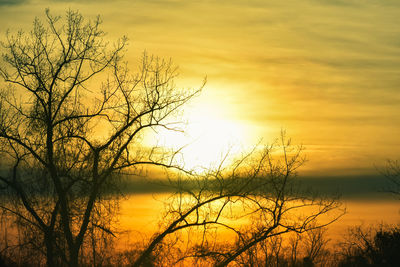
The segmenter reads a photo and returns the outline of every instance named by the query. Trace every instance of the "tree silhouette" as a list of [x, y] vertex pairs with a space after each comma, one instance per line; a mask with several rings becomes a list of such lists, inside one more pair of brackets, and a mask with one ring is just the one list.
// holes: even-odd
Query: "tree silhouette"
[[136, 172], [144, 165], [180, 168], [173, 159], [177, 152], [163, 150], [160, 146], [148, 148], [140, 142], [146, 129], [165, 128], [169, 130], [178, 130], [178, 125], [172, 121], [176, 112], [200, 90], [181, 90], [176, 88], [173, 81], [177, 74], [176, 69], [171, 62], [144, 54], [138, 73], [132, 75], [122, 57], [127, 41], [125, 37], [112, 44], [105, 41], [100, 18], [87, 22], [80, 13], [71, 10], [67, 11], [65, 21], [61, 17], [51, 15], [47, 9], [45, 22], [35, 19], [31, 32], [7, 33], [7, 38], [2, 44], [4, 52], [0, 73], [5, 82], [1, 89], [0, 112], [0, 151], [2, 159], [2, 169], [0, 177], [0, 185], [3, 191], [1, 206], [2, 210], [14, 216], [17, 224], [25, 229], [25, 243], [44, 254], [48, 266], [62, 265], [79, 266], [79, 253], [84, 245], [90, 243], [87, 237], [96, 231], [112, 236], [111, 217], [114, 203], [109, 194], [118, 179], [118, 173], [125, 169]]
[[387, 192], [392, 194], [398, 198], [400, 197], [400, 162], [395, 160], [388, 160], [385, 168], [381, 170], [381, 172], [385, 177], [389, 183], [388, 187], [384, 189]]
[[354, 266], [356, 267], [361, 266], [383, 266], [391, 267], [400, 265], [400, 256], [398, 252], [400, 248], [400, 230], [398, 226], [384, 226], [374, 227], [367, 228], [357, 227], [350, 229], [348, 239], [340, 246], [343, 248], [341, 252], [341, 257], [337, 265], [341, 267]]
[[[171, 185], [175, 187], [176, 195], [169, 204], [161, 231], [155, 234], [135, 262], [133, 266], [142, 266], [154, 260], [158, 253], [158, 248], [162, 247], [164, 239], [171, 235], [187, 230], [191, 231], [187, 246], [191, 247], [177, 262], [192, 259], [202, 260], [208, 263], [212, 262], [214, 266], [226, 266], [232, 262], [237, 261], [240, 257], [266, 240], [289, 233], [303, 233], [324, 227], [336, 220], [343, 214], [338, 208], [341, 204], [335, 199], [325, 198], [303, 192], [296, 181], [297, 170], [304, 162], [301, 146], [293, 146], [283, 131], [281, 139], [275, 143], [260, 150], [255, 149], [231, 163], [224, 165], [225, 158], [217, 168], [204, 174], [169, 180]], [[219, 233], [222, 231], [230, 232], [233, 242], [221, 246]], [[319, 251], [309, 251], [309, 257], [315, 258]], [[201, 237], [199, 241], [194, 241], [196, 236]], [[197, 229], [197, 234], [192, 232]]]

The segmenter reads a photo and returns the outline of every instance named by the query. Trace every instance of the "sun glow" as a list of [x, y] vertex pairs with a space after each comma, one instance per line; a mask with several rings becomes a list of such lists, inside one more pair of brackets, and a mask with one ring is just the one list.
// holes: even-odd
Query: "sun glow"
[[206, 168], [212, 167], [220, 163], [224, 156], [228, 153], [232, 156], [238, 153], [246, 137], [244, 127], [238, 122], [231, 119], [225, 119], [220, 109], [209, 104], [202, 104], [185, 111], [184, 117], [187, 122], [183, 128], [183, 132], [163, 130], [158, 132], [159, 140], [165, 147], [176, 150], [181, 149], [179, 163], [184, 165], [185, 168], [199, 170]]

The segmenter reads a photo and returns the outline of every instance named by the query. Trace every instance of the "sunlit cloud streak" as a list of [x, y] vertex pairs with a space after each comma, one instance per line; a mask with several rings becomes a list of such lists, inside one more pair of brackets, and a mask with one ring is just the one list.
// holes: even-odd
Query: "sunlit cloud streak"
[[[277, 1], [252, 0], [192, 1], [171, 0], [131, 1], [127, 0], [107, 1], [84, 0], [80, 1], [48, 0], [13, 1], [18, 5], [9, 5], [12, 1], [2, 0], [0, 14], [0, 24], [3, 29], [19, 27], [28, 28], [35, 16], [42, 16], [45, 8], [49, 7], [55, 14], [63, 14], [67, 8], [78, 9], [86, 16], [93, 17], [100, 13], [110, 40], [126, 34], [130, 41], [127, 58], [133, 67], [142, 50], [172, 59], [180, 66], [181, 85], [195, 88], [206, 74], [209, 82], [198, 102], [206, 102], [224, 111], [223, 115], [239, 124], [245, 122], [243, 127], [257, 138], [262, 137], [269, 139], [283, 128], [305, 144], [319, 145], [325, 149], [325, 155], [338, 154], [341, 158], [336, 162], [329, 162], [339, 167], [346, 159], [361, 166], [373, 166], [377, 161], [396, 156], [400, 148], [400, 118], [400, 26], [400, 0], [299, 0]], [[350, 146], [344, 150], [337, 150], [337, 143]], [[314, 165], [311, 153], [309, 165]]]

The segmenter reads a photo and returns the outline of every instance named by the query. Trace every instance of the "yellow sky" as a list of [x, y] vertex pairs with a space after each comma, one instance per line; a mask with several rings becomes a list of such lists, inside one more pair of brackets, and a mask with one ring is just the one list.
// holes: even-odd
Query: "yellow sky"
[[278, 136], [283, 127], [296, 142], [304, 144], [309, 161], [304, 170], [332, 174], [333, 172], [348, 173], [374, 171], [374, 165], [379, 165], [387, 158], [400, 158], [400, 0], [235, 0], [208, 1], [178, 0], [117, 0], [113, 1], [97, 0], [66, 1], [60, 0], [0, 0], [0, 27], [3, 36], [6, 29], [29, 28], [35, 16], [42, 17], [47, 6], [56, 14], [63, 14], [67, 8], [78, 9], [88, 18], [100, 14], [104, 22], [103, 27], [111, 40], [127, 34], [130, 41], [126, 58], [134, 65], [143, 50], [164, 57], [171, 57], [180, 68], [180, 78], [177, 84], [187, 87], [200, 86], [205, 75], [209, 80], [202, 94], [188, 109], [196, 120], [205, 126], [192, 129], [209, 128], [219, 133], [210, 141], [211, 132], [201, 133], [209, 139], [201, 144], [214, 147], [219, 135], [225, 131], [233, 135], [232, 143], [239, 137], [243, 139], [242, 145], [255, 144], [260, 137], [267, 142]]

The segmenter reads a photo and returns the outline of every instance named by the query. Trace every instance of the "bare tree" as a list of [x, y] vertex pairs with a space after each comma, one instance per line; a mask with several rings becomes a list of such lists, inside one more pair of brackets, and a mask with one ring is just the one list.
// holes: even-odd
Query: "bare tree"
[[177, 152], [168, 152], [159, 147], [148, 148], [142, 144], [142, 138], [147, 128], [154, 130], [161, 127], [170, 130], [180, 130], [174, 119], [176, 112], [200, 90], [180, 90], [175, 87], [174, 80], [177, 74], [176, 69], [171, 62], [144, 54], [137, 74], [132, 75], [123, 59], [126, 42], [125, 36], [112, 45], [105, 41], [100, 18], [90, 21], [85, 20], [80, 13], [68, 10], [64, 21], [61, 17], [51, 15], [47, 9], [45, 22], [35, 19], [31, 32], [7, 33], [7, 38], [2, 44], [4, 51], [0, 68], [0, 73], [5, 85], [1, 88], [0, 113], [0, 151], [2, 159], [0, 186], [4, 192], [1, 204], [2, 210], [14, 215], [18, 224], [26, 227], [26, 239], [30, 245], [45, 255], [48, 266], [60, 265], [79, 266], [79, 252], [83, 246], [90, 243], [89, 234], [95, 231], [112, 235], [110, 220], [114, 203], [108, 194], [118, 180], [118, 175], [122, 170], [139, 171], [142, 165], [151, 165], [180, 168], [173, 159]]
[[385, 168], [381, 170], [381, 173], [385, 176], [389, 183], [388, 187], [384, 189], [385, 191], [390, 193], [394, 195], [398, 198], [400, 197], [400, 162], [396, 160], [388, 160]]
[[367, 226], [369, 227], [356, 226], [348, 229], [348, 235], [346, 236], [344, 241], [339, 244], [338, 258], [336, 260], [337, 266], [343, 267], [352, 266], [400, 266], [400, 257], [399, 253], [400, 245], [400, 227], [397, 225], [384, 225], [382, 224], [378, 226]]
[[308, 259], [311, 263], [315, 264], [319, 263], [321, 267], [328, 263], [330, 254], [327, 248], [327, 244], [331, 240], [326, 238], [326, 229], [318, 228], [307, 232], [303, 241], [304, 245], [305, 252], [304, 259]]
[[[225, 266], [237, 260], [243, 254], [253, 249], [263, 241], [292, 232], [301, 233], [321, 228], [331, 223], [339, 218], [344, 213], [337, 209], [341, 204], [335, 199], [330, 199], [304, 193], [296, 182], [296, 171], [304, 162], [301, 146], [293, 146], [283, 132], [280, 140], [275, 143], [260, 150], [256, 149], [234, 161], [227, 164], [223, 163], [229, 159], [224, 159], [219, 167], [202, 175], [185, 177], [181, 179], [171, 180], [171, 184], [176, 187], [176, 194], [169, 205], [162, 230], [154, 236], [142, 253], [135, 262], [133, 266], [141, 266], [155, 256], [153, 252], [163, 244], [163, 240], [168, 236], [186, 230], [198, 230], [197, 235], [192, 233], [187, 242], [192, 242], [191, 247], [179, 261], [195, 258], [209, 259], [216, 266]], [[218, 244], [223, 233], [229, 233], [232, 237], [233, 242], [222, 246]]]

